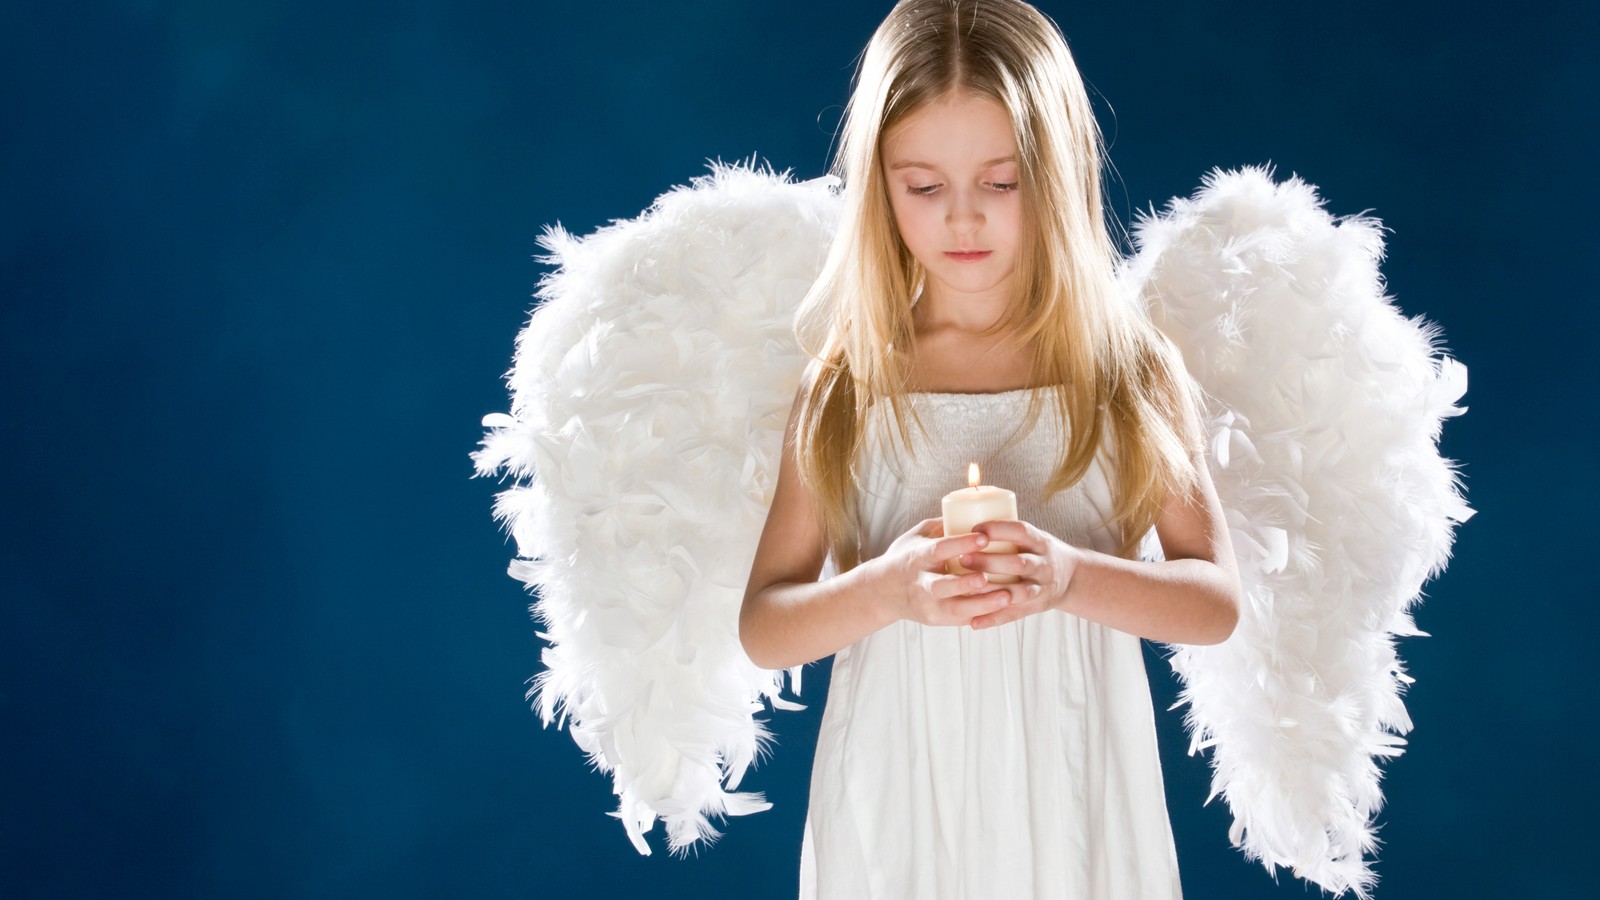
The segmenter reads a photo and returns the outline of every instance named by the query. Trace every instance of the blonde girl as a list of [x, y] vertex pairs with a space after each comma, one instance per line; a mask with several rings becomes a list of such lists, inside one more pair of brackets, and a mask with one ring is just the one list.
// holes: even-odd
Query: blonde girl
[[[1200, 452], [1195, 390], [1174, 350], [1115, 288], [1115, 251], [1102, 210], [1100, 136], [1075, 62], [1053, 22], [1018, 0], [903, 0], [873, 34], [859, 68], [834, 167], [846, 191], [843, 217], [822, 274], [805, 301], [797, 331], [813, 358], [790, 418], [776, 493], [751, 572], [739, 624], [749, 658], [773, 670], [836, 655], [813, 773], [801, 871], [803, 897], [1179, 897], [1180, 889], [1139, 638], [1186, 644], [1224, 641], [1237, 621], [1239, 585], [1223, 517]], [[974, 460], [989, 483], [1017, 491], [1020, 520], [983, 522], [970, 534], [945, 536], [938, 514], [941, 495], [962, 485]], [[1165, 561], [1139, 562], [1138, 547], [1153, 528]], [[1016, 553], [982, 553], [991, 542], [1014, 544]], [[951, 560], [973, 571], [949, 575]]]

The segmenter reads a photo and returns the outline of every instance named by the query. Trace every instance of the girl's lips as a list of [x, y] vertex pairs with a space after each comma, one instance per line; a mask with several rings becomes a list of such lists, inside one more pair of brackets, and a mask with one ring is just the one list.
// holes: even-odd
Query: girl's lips
[[973, 262], [981, 260], [990, 255], [993, 251], [951, 252], [946, 250], [945, 255], [954, 260], [961, 262]]

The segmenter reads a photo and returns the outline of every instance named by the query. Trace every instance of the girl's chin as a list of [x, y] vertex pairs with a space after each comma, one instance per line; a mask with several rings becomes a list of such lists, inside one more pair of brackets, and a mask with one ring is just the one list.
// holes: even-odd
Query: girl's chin
[[965, 298], [977, 298], [994, 293], [1006, 287], [1007, 277], [993, 277], [941, 278], [936, 275], [932, 279], [938, 286], [936, 290], [942, 296], [959, 300]]
[[969, 291], [982, 291], [992, 288], [1008, 279], [1012, 272], [1003, 269], [992, 258], [978, 263], [947, 263], [929, 270], [932, 278], [956, 290]]

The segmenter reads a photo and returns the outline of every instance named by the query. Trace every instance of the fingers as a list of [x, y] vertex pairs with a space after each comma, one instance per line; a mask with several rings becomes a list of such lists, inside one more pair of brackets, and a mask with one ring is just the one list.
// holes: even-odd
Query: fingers
[[975, 617], [969, 623], [973, 630], [982, 630], [999, 626], [1022, 618], [1029, 613], [1024, 610], [1013, 609], [1006, 606], [1003, 606], [996, 611]]
[[923, 562], [930, 567], [942, 566], [945, 561], [970, 553], [975, 553], [991, 543], [989, 537], [980, 533], [970, 533], [949, 537], [945, 537], [931, 543], [923, 552]]
[[973, 617], [969, 624], [976, 631], [1005, 624], [1035, 613], [1042, 611], [1042, 607], [1034, 602], [1042, 595], [1039, 585], [1020, 584], [1010, 586], [1005, 601], [997, 605], [993, 610], [985, 611]]
[[1043, 549], [1043, 540], [1042, 533], [1029, 523], [1016, 520], [994, 520], [980, 523], [974, 527], [974, 532], [984, 534], [992, 541], [1013, 543], [1023, 549], [1037, 552]]
[[1006, 608], [1012, 601], [1012, 592], [1001, 589], [977, 595], [949, 600], [946, 604], [947, 610], [956, 624], [966, 624], [980, 617], [993, 614]]
[[976, 552], [962, 555], [957, 561], [961, 566], [972, 570], [993, 574], [1015, 575], [1025, 579], [1036, 579], [1043, 569], [1043, 558], [1037, 555], [1028, 553], [988, 553]]
[[[1041, 611], [1043, 607], [1036, 602], [1041, 595], [1041, 588], [1035, 584], [1016, 584], [1004, 586], [989, 585], [992, 589], [982, 593], [960, 594], [938, 600], [937, 611], [924, 624], [969, 625], [975, 629], [991, 627]], [[981, 577], [975, 574], [938, 579], [948, 585], [959, 585], [966, 579]]]
[[932, 576], [927, 586], [930, 594], [938, 599], [946, 599], [980, 592], [989, 587], [988, 580], [982, 573], [974, 572], [958, 575]]

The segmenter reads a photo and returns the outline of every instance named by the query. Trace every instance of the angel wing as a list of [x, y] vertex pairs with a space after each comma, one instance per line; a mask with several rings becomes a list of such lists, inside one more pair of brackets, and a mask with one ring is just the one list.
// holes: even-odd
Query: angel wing
[[[714, 163], [711, 174], [663, 195], [641, 216], [576, 239], [558, 226], [540, 238], [556, 270], [541, 282], [538, 306], [517, 338], [510, 413], [484, 417], [488, 432], [474, 458], [477, 475], [507, 474], [516, 484], [497, 495], [494, 513], [515, 538], [518, 554], [509, 571], [537, 593], [533, 610], [548, 644], [531, 691], [546, 725], [559, 719], [596, 767], [611, 773], [621, 821], [639, 853], [651, 853], [645, 835], [661, 817], [674, 853], [718, 835], [709, 818], [769, 809], [761, 794], [734, 790], [770, 735], [757, 716], [765, 699], [778, 708], [801, 708], [781, 696], [783, 673], [760, 670], [743, 653], [736, 626], [745, 582], [774, 488], [786, 415], [804, 365], [792, 331], [793, 313], [820, 269], [836, 217], [831, 178], [796, 184], [783, 175]], [[799, 694], [800, 670], [788, 671], [791, 689]]]
[[1169, 660], [1186, 685], [1180, 694], [1193, 752], [1212, 750], [1212, 797], [1223, 795], [1235, 817], [1229, 839], [1269, 870], [1282, 865], [1327, 890], [1365, 898], [1376, 879], [1366, 859], [1376, 843], [1371, 822], [1382, 804], [1378, 760], [1400, 755], [1411, 724], [1400, 695], [1410, 680], [1396, 654], [1395, 637], [1420, 634], [1409, 615], [1425, 581], [1445, 568], [1456, 524], [1470, 518], [1454, 465], [1437, 453], [1442, 420], [1466, 411], [1455, 405], [1467, 387], [1466, 367], [1439, 352], [1436, 326], [1402, 316], [1389, 301], [1377, 266], [1383, 255], [1381, 225], [1371, 218], [1332, 219], [1313, 188], [1296, 178], [1276, 184], [1265, 169], [1211, 173], [1198, 194], [1138, 223], [1123, 282], [1142, 298], [1153, 322], [1176, 343], [1210, 402], [1209, 463], [1236, 552], [1246, 599], [1235, 635], [1219, 646], [1176, 646]]
[[[664, 818], [674, 852], [716, 835], [708, 817], [766, 809], [760, 795], [734, 792], [769, 733], [755, 717], [765, 700], [782, 709], [781, 674], [754, 669], [737, 642], [739, 598], [775, 480], [783, 416], [804, 363], [789, 330], [794, 309], [819, 268], [838, 210], [827, 179], [792, 185], [786, 177], [716, 165], [711, 175], [665, 194], [643, 215], [578, 240], [556, 228], [541, 241], [559, 268], [542, 283], [539, 306], [518, 338], [510, 415], [488, 415], [477, 474], [507, 473], [518, 482], [497, 497], [495, 513], [518, 541], [511, 573], [535, 589], [548, 647], [533, 692], [546, 723], [570, 716], [572, 737], [612, 779], [622, 821], [640, 853], [656, 817]], [[1211, 400], [1211, 469], [1226, 510], [1248, 600], [1234, 638], [1219, 646], [1175, 648], [1193, 751], [1212, 750], [1214, 786], [1236, 816], [1230, 838], [1271, 871], [1280, 864], [1332, 891], [1367, 894], [1373, 817], [1382, 803], [1376, 759], [1398, 754], [1410, 725], [1399, 697], [1405, 677], [1392, 638], [1416, 632], [1407, 610], [1448, 557], [1453, 525], [1470, 517], [1451, 464], [1437, 455], [1440, 424], [1465, 390], [1465, 368], [1435, 352], [1437, 328], [1401, 317], [1382, 292], [1380, 227], [1371, 219], [1332, 220], [1310, 186], [1250, 170], [1212, 174], [1199, 194], [1141, 223], [1122, 280], [1174, 342]]]

